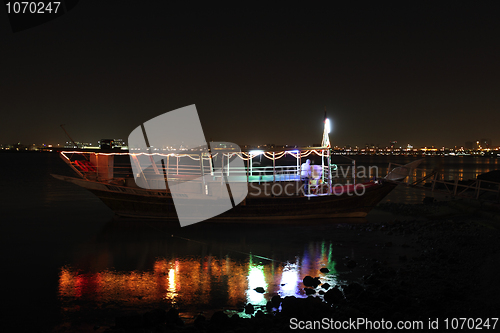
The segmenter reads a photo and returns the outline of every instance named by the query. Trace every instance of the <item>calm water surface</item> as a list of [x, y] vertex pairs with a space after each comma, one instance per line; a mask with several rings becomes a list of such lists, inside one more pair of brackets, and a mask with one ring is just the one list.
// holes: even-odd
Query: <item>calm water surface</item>
[[[346, 257], [362, 263], [366, 256], [382, 249], [374, 246], [367, 236], [361, 234], [358, 238], [346, 237], [349, 228], [326, 221], [305, 221], [299, 224], [275, 225], [216, 224], [202, 223], [184, 228], [171, 224], [115, 218], [113, 213], [88, 191], [52, 178], [51, 173], [71, 175], [71, 170], [54, 154], [0, 154], [2, 181], [1, 208], [3, 259], [5, 282], [6, 316], [14, 327], [32, 326], [41, 332], [67, 322], [78, 323], [111, 323], [114, 316], [131, 311], [142, 311], [159, 306], [175, 305], [183, 310], [186, 318], [199, 311], [209, 311], [222, 308], [235, 310], [250, 302], [255, 305], [264, 305], [273, 294], [303, 296], [302, 278], [307, 275], [320, 276], [322, 281], [333, 285], [354, 277], [342, 267]], [[420, 168], [431, 170], [435, 168], [459, 174], [463, 179], [474, 178], [478, 174], [500, 168], [498, 159], [466, 157], [431, 157], [425, 159]], [[402, 164], [411, 162], [414, 157], [357, 157], [357, 165], [377, 165], [384, 176], [389, 161]], [[425, 195], [420, 191], [412, 192], [405, 188], [398, 189], [386, 197], [388, 201], [418, 202]], [[388, 260], [397, 260], [396, 255], [380, 252]], [[318, 270], [323, 267], [329, 268], [331, 273], [319, 275]], [[352, 223], [364, 223], [366, 219], [347, 220]], [[265, 293], [254, 291], [261, 286]], [[375, 219], [376, 215], [369, 215], [368, 219]]]

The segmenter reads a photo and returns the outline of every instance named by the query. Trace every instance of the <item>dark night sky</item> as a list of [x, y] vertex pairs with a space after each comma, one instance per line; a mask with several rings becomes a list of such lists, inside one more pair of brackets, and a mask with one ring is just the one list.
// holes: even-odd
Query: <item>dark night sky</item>
[[179, 9], [159, 1], [80, 1], [76, 7], [61, 17], [31, 29], [12, 33], [5, 9], [0, 10], [1, 69], [0, 76], [0, 143], [63, 143], [68, 139], [58, 125], [63, 124], [76, 141], [96, 143], [101, 138], [127, 138], [129, 133], [142, 122], [168, 111], [196, 103], [207, 140], [254, 144], [268, 143], [305, 145], [321, 142], [324, 105], [334, 124], [331, 140], [334, 145], [386, 144], [395, 139], [401, 144], [451, 146], [482, 138], [491, 138], [495, 146], [500, 144], [500, 7], [455, 4], [426, 6], [416, 3], [412, 6], [355, 5], [323, 8], [282, 8], [279, 12], [247, 8], [228, 10]]

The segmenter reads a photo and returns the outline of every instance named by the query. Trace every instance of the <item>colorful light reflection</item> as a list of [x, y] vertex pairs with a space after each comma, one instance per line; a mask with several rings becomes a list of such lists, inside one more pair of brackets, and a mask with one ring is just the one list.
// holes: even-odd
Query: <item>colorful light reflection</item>
[[[63, 303], [67, 301], [66, 308], [70, 308], [72, 300], [79, 299], [91, 301], [101, 304], [109, 302], [127, 306], [142, 306], [150, 304], [166, 303], [187, 306], [192, 305], [198, 307], [202, 305], [238, 308], [245, 304], [264, 305], [273, 295], [305, 297], [302, 280], [305, 275], [321, 276], [322, 281], [334, 286], [337, 282], [335, 268], [335, 264], [332, 260], [332, 246], [323, 244], [316, 243], [306, 247], [302, 256], [296, 258], [295, 262], [284, 263], [262, 259], [251, 256], [246, 261], [236, 260], [229, 257], [217, 258], [211, 256], [170, 259], [156, 259], [151, 270], [143, 271], [123, 271], [105, 270], [94, 273], [81, 271], [68, 266], [62, 267], [59, 278], [59, 295]], [[319, 269], [323, 267], [327, 267], [331, 270], [329, 275], [319, 275]], [[259, 287], [263, 288], [265, 293], [259, 293], [254, 289]]]

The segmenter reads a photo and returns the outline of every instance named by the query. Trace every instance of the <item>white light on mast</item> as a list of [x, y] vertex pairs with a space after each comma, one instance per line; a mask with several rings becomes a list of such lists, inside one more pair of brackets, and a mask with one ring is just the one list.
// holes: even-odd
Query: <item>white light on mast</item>
[[324, 125], [324, 129], [322, 141], [322, 147], [326, 147], [330, 148], [331, 146], [328, 133], [329, 134], [331, 129], [330, 126], [330, 120], [325, 116]]

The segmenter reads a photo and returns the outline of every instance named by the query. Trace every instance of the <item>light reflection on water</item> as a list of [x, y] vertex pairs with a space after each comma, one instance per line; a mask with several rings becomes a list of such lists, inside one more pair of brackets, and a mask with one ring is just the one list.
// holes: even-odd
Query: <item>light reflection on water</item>
[[[87, 264], [85, 269], [77, 268], [78, 264], [73, 266], [67, 265], [61, 268], [59, 279], [59, 296], [64, 310], [72, 312], [79, 309], [80, 301], [91, 303], [97, 308], [110, 305], [132, 308], [141, 308], [163, 304], [172, 305], [193, 311], [199, 311], [220, 308], [238, 309], [248, 303], [264, 306], [273, 295], [305, 297], [302, 280], [306, 275], [320, 276], [323, 283], [327, 282], [333, 286], [339, 283], [333, 259], [333, 243], [324, 241], [315, 241], [305, 244], [302, 254], [295, 256], [292, 261], [281, 261], [250, 254], [246, 257], [239, 254], [218, 256], [214, 255], [198, 256], [186, 254], [169, 257], [157, 257], [149, 268], [142, 270], [118, 270], [107, 268], [95, 271], [95, 267]], [[323, 274], [318, 271], [323, 267], [328, 267], [331, 273]], [[264, 288], [264, 293], [258, 293], [255, 288]]]

